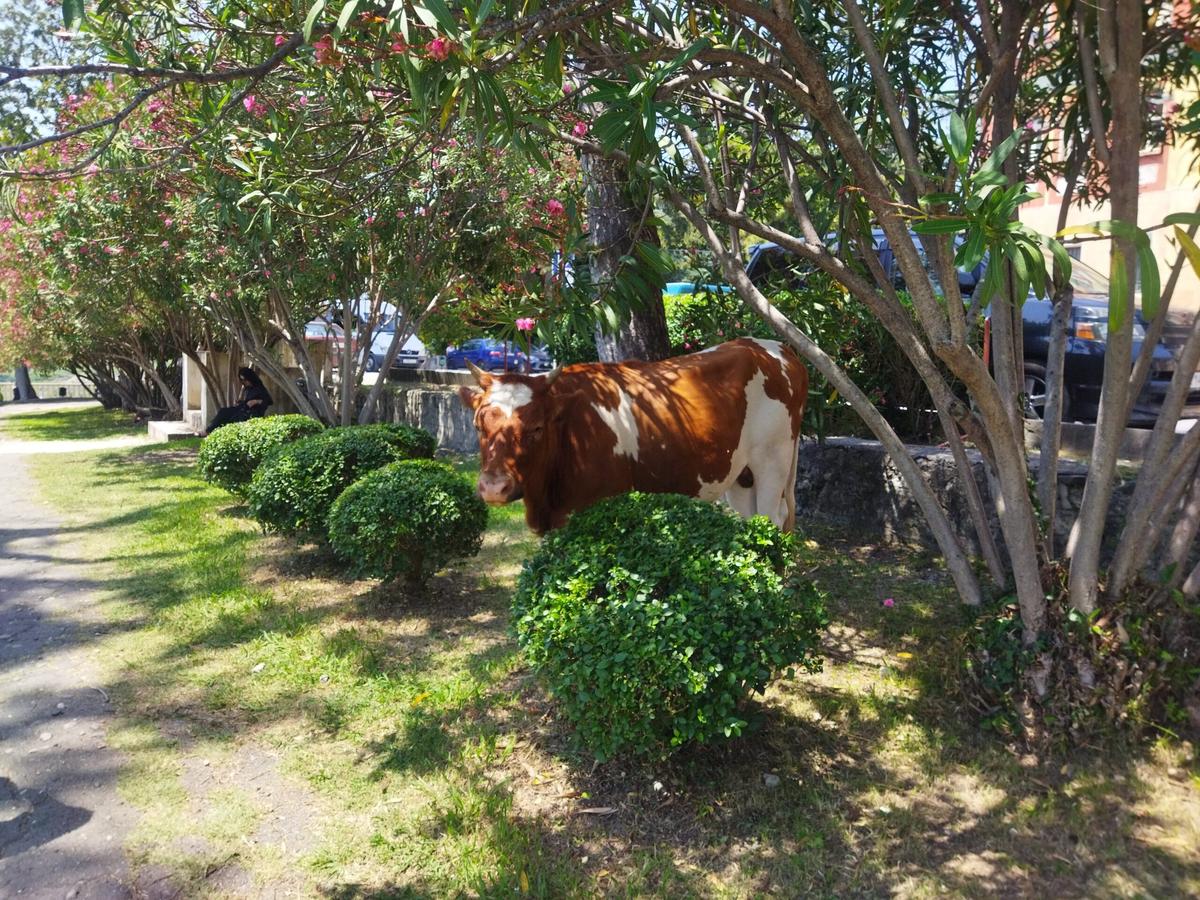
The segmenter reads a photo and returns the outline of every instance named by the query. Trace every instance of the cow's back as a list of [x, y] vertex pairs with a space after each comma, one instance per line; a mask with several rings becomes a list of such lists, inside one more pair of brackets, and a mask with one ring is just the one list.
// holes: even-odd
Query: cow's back
[[601, 498], [633, 489], [655, 492], [674, 492], [713, 499], [725, 495], [754, 458], [762, 457], [755, 448], [764, 442], [779, 447], [780, 457], [794, 458], [807, 390], [807, 372], [793, 353], [775, 342], [741, 339], [698, 353], [654, 363], [635, 362], [568, 366], [554, 385], [554, 394], [564, 402], [564, 438], [552, 502], [568, 514]]

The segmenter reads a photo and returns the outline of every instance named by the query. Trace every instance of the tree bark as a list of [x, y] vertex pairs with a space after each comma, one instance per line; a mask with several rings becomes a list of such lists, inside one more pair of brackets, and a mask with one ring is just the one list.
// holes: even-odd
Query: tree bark
[[[1113, 253], [1119, 249], [1127, 261], [1125, 286], [1129, 300], [1124, 318], [1115, 334], [1110, 329], [1092, 459], [1079, 514], [1071, 533], [1067, 551], [1070, 557], [1069, 596], [1073, 608], [1089, 614], [1096, 609], [1100, 552], [1107, 512], [1111, 498], [1119, 444], [1124, 427], [1132, 357], [1132, 333], [1135, 259], [1134, 249], [1128, 241], [1113, 240]], [[1142, 5], [1140, 0], [1116, 0], [1115, 33], [1100, 32], [1102, 69], [1110, 90], [1112, 115], [1110, 159], [1111, 209], [1113, 219], [1136, 225], [1138, 214], [1138, 158], [1141, 141], [1141, 111], [1140, 70], [1142, 55]], [[1099, 10], [1099, 21], [1106, 22], [1106, 9]]]
[[15, 385], [14, 400], [27, 401], [38, 399], [38, 396], [32, 385], [28, 367], [23, 362], [16, 367], [14, 375], [15, 379]]
[[[648, 202], [635, 203], [631, 193], [631, 184], [628, 170], [624, 162], [585, 152], [582, 161], [588, 205], [588, 224], [592, 250], [590, 262], [593, 283], [602, 291], [608, 290], [618, 274], [622, 257], [630, 253], [637, 241], [659, 245], [657, 231], [650, 221]], [[650, 290], [630, 312], [630, 316], [616, 334], [608, 335], [598, 328], [595, 336], [600, 361], [611, 362], [632, 359], [651, 361], [666, 358], [670, 352], [661, 284], [650, 284]]]

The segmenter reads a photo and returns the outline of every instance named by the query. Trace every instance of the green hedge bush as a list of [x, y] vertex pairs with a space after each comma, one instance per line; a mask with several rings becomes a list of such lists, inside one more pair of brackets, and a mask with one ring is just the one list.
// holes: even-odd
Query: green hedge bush
[[198, 462], [200, 474], [207, 481], [237, 494], [244, 494], [255, 470], [270, 453], [282, 445], [324, 431], [324, 426], [318, 421], [306, 416], [294, 414], [262, 417], [223, 426], [204, 439], [199, 450]]
[[435, 446], [434, 438], [423, 430], [402, 425], [376, 424], [330, 428], [320, 433], [280, 447], [261, 464], [252, 477], [247, 493], [250, 512], [268, 530], [325, 536], [327, 515], [334, 500], [352, 483], [367, 473], [395, 461], [432, 456]]
[[400, 576], [417, 585], [452, 559], [477, 555], [487, 523], [487, 506], [478, 496], [473, 485], [446, 465], [429, 459], [396, 462], [370, 473], [347, 488], [334, 503], [328, 516], [329, 542], [335, 554], [349, 564], [356, 573], [389, 580]]
[[573, 516], [566, 527], [548, 535], [522, 572], [514, 600], [513, 625], [526, 657], [548, 684], [584, 743], [602, 760], [623, 752], [665, 755], [690, 742], [739, 734], [746, 724], [740, 707], [752, 692], [762, 692], [774, 675], [793, 666], [816, 671], [818, 633], [825, 623], [822, 598], [811, 584], [784, 582], [791, 540], [765, 518], [742, 520], [724, 508], [680, 495], [631, 494], [606, 500]]

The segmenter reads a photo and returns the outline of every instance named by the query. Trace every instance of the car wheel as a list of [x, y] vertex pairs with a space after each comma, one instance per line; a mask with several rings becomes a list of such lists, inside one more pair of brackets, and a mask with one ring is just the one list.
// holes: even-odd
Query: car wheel
[[[1031, 363], [1026, 363], [1024, 367], [1024, 376], [1022, 390], [1026, 417], [1044, 419], [1047, 397], [1046, 371], [1044, 367]], [[1070, 395], [1064, 384], [1062, 395], [1060, 421], [1071, 421], [1070, 414]]]
[[380, 359], [374, 354], [369, 354], [366, 361], [366, 371], [371, 373], [378, 372], [380, 365]]

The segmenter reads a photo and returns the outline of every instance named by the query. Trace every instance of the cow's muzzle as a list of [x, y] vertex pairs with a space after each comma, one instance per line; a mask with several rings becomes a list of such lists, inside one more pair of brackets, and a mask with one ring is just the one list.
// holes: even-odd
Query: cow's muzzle
[[509, 474], [496, 474], [481, 472], [478, 479], [477, 490], [481, 499], [490, 504], [505, 504], [521, 498], [522, 494], [520, 487], [515, 480]]

